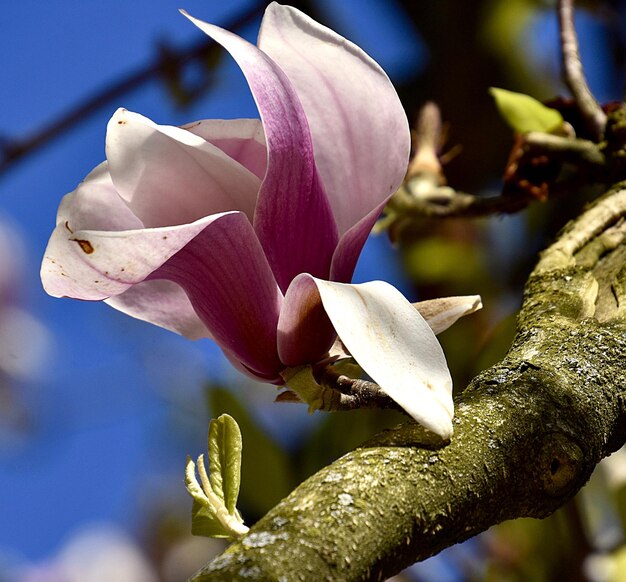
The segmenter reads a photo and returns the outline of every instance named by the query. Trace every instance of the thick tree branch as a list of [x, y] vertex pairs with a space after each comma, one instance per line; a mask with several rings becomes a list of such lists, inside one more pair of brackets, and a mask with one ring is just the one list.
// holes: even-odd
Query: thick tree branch
[[543, 254], [527, 285], [516, 338], [505, 360], [479, 375], [458, 398], [454, 436], [447, 444], [413, 422], [384, 433], [311, 477], [251, 528], [250, 532], [197, 574], [192, 580], [381, 580], [413, 563], [474, 535], [503, 520], [524, 516], [545, 517], [569, 500], [587, 480], [597, 463], [626, 442], [626, 241], [626, 184], [621, 184], [565, 229], [558, 241]]

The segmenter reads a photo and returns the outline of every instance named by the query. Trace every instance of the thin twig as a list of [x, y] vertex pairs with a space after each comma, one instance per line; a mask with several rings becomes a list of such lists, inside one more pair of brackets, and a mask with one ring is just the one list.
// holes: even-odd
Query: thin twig
[[595, 99], [589, 88], [585, 77], [579, 52], [578, 40], [574, 24], [573, 0], [558, 0], [558, 12], [562, 53], [564, 79], [573, 96], [579, 110], [588, 128], [598, 141], [602, 138], [607, 121], [607, 117]]
[[581, 139], [577, 139], [539, 132], [530, 132], [524, 135], [524, 143], [527, 150], [532, 152], [533, 155], [548, 155], [555, 159], [576, 163], [581, 163], [590, 166], [603, 167], [606, 162], [605, 158], [597, 144], [589, 140]]
[[331, 367], [326, 367], [323, 372], [320, 381], [323, 386], [334, 391], [336, 397], [332, 399], [332, 411], [342, 411], [367, 408], [374, 409], [393, 409], [406, 414], [402, 408], [386, 394], [382, 390], [379, 385], [371, 381], [352, 378], [345, 375], [336, 373]]
[[[520, 211], [539, 198], [532, 193], [532, 189], [516, 189], [514, 193], [509, 192], [505, 183], [505, 194], [493, 197], [477, 196], [452, 189], [433, 180], [432, 176], [424, 173], [408, 180], [390, 201], [389, 208], [397, 215], [403, 217], [478, 217], [496, 214], [510, 214]], [[606, 162], [605, 158], [597, 144], [589, 140], [575, 139], [538, 132], [530, 132], [521, 138], [518, 157], [508, 164], [506, 180], [512, 183], [519, 179], [518, 173], [520, 168], [536, 159], [545, 158], [561, 164], [568, 163], [574, 166], [580, 171], [591, 171], [601, 177]]]
[[[116, 82], [106, 84], [106, 88], [73, 107], [68, 112], [28, 137], [16, 140], [4, 139], [0, 151], [0, 174], [8, 170], [15, 162], [45, 145], [87, 118], [108, 104], [153, 79], [158, 79], [174, 68], [180, 68], [195, 60], [201, 59], [208, 55], [216, 43], [210, 39], [204, 40], [176, 53], [169, 51], [166, 58], [162, 55], [149, 65], [131, 73]], [[261, 15], [266, 4], [262, 2], [254, 5], [225, 25], [228, 30], [238, 30], [252, 22]]]
[[438, 197], [435, 191], [432, 196], [417, 199], [399, 191], [395, 194], [390, 206], [396, 213], [404, 218], [409, 217], [443, 218], [460, 217], [483, 217], [498, 214], [513, 214], [525, 208], [532, 201], [532, 197], [493, 196], [487, 197], [474, 195], [459, 191], [453, 191], [447, 187], [446, 192], [454, 192], [446, 197]]

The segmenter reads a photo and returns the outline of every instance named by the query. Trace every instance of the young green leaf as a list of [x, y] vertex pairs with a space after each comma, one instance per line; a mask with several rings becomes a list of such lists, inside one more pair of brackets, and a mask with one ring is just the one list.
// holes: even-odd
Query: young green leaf
[[222, 501], [230, 514], [234, 514], [239, 493], [241, 469], [242, 438], [238, 424], [229, 414], [223, 414], [216, 420], [212, 420], [209, 427], [208, 448], [210, 472], [210, 483], [214, 492]]
[[559, 111], [548, 107], [532, 97], [527, 95], [493, 87], [488, 90], [494, 98], [499, 111], [506, 122], [518, 133], [524, 133], [535, 131], [550, 133], [561, 127], [564, 121]]
[[[242, 444], [240, 430], [233, 418], [227, 415], [222, 415], [216, 420], [211, 421], [209, 429], [209, 461], [211, 477], [207, 475], [203, 454], [199, 456], [196, 464], [188, 456], [185, 474], [186, 488], [193, 499], [192, 516], [192, 534], [212, 537], [237, 538], [249, 531], [236, 508], [240, 479], [241, 457]], [[196, 474], [196, 469], [200, 479], [199, 483]]]
[[240, 501], [254, 513], [263, 514], [287, 495], [299, 482], [294, 473], [294, 466], [287, 452], [280, 446], [259, 426], [257, 421], [244, 404], [241, 396], [236, 395], [234, 391], [212, 386], [207, 395], [211, 411], [226, 412], [236, 418], [242, 433], [242, 438], [246, 438], [245, 480], [240, 487]]
[[209, 507], [202, 503], [194, 499], [192, 507], [192, 526], [191, 531], [192, 535], [198, 536], [218, 538], [229, 538], [233, 537], [230, 532], [226, 532], [223, 526]]

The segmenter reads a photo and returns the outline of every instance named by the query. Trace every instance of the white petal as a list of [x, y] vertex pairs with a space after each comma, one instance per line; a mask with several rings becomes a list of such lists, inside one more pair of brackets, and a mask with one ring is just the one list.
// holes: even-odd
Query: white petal
[[397, 289], [385, 282], [377, 281], [355, 285], [336, 283], [315, 279], [325, 309], [341, 340], [360, 365], [380, 387], [387, 394], [418, 422], [445, 439], [452, 435], [453, 429], [451, 420], [453, 415], [452, 382], [443, 351], [433, 332], [424, 319]]
[[73, 192], [64, 196], [58, 210], [56, 222], [57, 225], [65, 225], [66, 229], [73, 231], [84, 230], [122, 231], [143, 228], [143, 224], [139, 218], [135, 216], [116, 190], [111, 179], [108, 164], [106, 160], [92, 170]]
[[256, 199], [261, 181], [247, 169], [217, 147], [191, 132], [177, 127], [158, 125], [147, 118], [123, 109], [118, 109], [108, 124], [106, 142], [107, 158], [111, 177], [117, 191], [146, 227], [158, 227], [189, 223], [209, 215], [232, 210], [243, 211], [252, 221]]
[[482, 304], [481, 297], [477, 295], [471, 296], [456, 296], [440, 298], [418, 302], [413, 305], [424, 318], [435, 334], [438, 334], [447, 329], [463, 316], [476, 312], [482, 308]]

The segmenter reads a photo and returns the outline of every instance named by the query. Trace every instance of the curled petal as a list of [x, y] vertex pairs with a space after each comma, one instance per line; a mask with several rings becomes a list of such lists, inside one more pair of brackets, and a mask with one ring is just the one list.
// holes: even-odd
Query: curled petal
[[385, 282], [377, 281], [355, 285], [336, 283], [314, 279], [325, 310], [345, 346], [371, 378], [380, 385], [381, 389], [407, 411], [415, 420], [443, 438], [449, 438], [452, 434], [453, 403], [452, 398], [452, 382], [442, 349], [428, 324], [398, 290]]
[[405, 113], [395, 90], [382, 68], [359, 47], [295, 9], [272, 2], [265, 11], [258, 42], [259, 48], [273, 59], [287, 75], [303, 106], [312, 134], [316, 163], [326, 189], [340, 233], [345, 233], [395, 192], [403, 179], [407, 168], [410, 148], [410, 133]]
[[476, 312], [482, 308], [482, 304], [481, 297], [477, 295], [471, 296], [456, 296], [440, 298], [418, 302], [413, 305], [424, 318], [435, 334], [438, 334], [447, 329], [463, 316]]
[[159, 228], [122, 231], [68, 230], [66, 223], [57, 226], [49, 242], [42, 267], [42, 278], [46, 291], [53, 296], [64, 296], [89, 300], [99, 300], [123, 293], [133, 285], [143, 281], [211, 224], [235, 213], [223, 213], [207, 217], [187, 225]]
[[59, 297], [64, 296], [86, 299], [100, 299], [108, 295], [90, 289], [85, 282], [93, 279], [94, 275], [93, 269], [83, 261], [74, 234], [84, 229], [92, 229], [106, 231], [120, 231], [141, 229], [144, 225], [130, 210], [114, 189], [108, 170], [108, 164], [104, 162], [94, 169], [74, 191], [63, 198], [57, 214], [57, 225], [48, 243], [41, 266], [41, 278], [44, 289], [51, 295]]
[[106, 144], [107, 156], [112, 179], [116, 189], [132, 210], [142, 221], [146, 227], [158, 227], [190, 223], [205, 216], [231, 210], [243, 211], [252, 221], [260, 181], [256, 176], [217, 147], [195, 134], [180, 128], [169, 126], [160, 126], [140, 115], [120, 108], [108, 123]]
[[335, 331], [324, 309], [318, 289], [314, 279], [306, 274], [300, 274], [290, 285], [285, 296], [278, 323], [278, 350], [281, 361], [287, 366], [292, 367], [317, 362], [326, 354], [332, 345], [336, 335]]
[[265, 174], [267, 165], [267, 151], [262, 123], [259, 119], [238, 119], [232, 120], [212, 119], [199, 121], [185, 125], [183, 129], [201, 137], [219, 148], [230, 157], [245, 167], [262, 181]]
[[255, 46], [228, 31], [193, 18], [182, 12], [198, 27], [226, 49], [237, 62], [247, 79], [262, 119], [268, 151], [267, 171], [259, 192], [254, 220], [254, 227], [281, 288], [284, 292], [298, 273], [307, 272], [320, 277], [328, 277], [332, 255], [338, 239], [336, 224], [313, 158], [313, 147], [307, 121], [299, 100], [287, 76], [270, 58]]
[[103, 162], [91, 171], [75, 191], [65, 196], [62, 201], [58, 210], [56, 224], [64, 227], [66, 232], [71, 232], [79, 230], [102, 230], [117, 231], [138, 229], [143, 227], [143, 223], [134, 215], [125, 202], [119, 195], [112, 182], [107, 161]]

